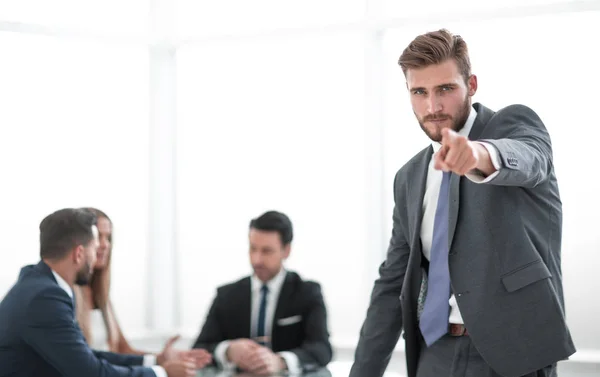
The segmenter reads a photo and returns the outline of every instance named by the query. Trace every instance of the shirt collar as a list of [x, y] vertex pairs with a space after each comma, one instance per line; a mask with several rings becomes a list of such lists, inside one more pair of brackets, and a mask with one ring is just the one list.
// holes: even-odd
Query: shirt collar
[[258, 292], [264, 284], [268, 287], [269, 292], [275, 292], [279, 291], [284, 282], [287, 271], [282, 267], [278, 273], [272, 279], [265, 283], [264, 283], [255, 275], [252, 275], [251, 280], [251, 288], [253, 292]]
[[58, 285], [68, 294], [71, 299], [73, 298], [73, 291], [72, 289], [66, 281], [57, 273], [53, 270], [51, 270], [56, 280]]
[[[463, 127], [458, 133], [459, 135], [468, 137], [469, 134], [472, 128], [477, 115], [477, 113], [475, 109], [471, 106], [470, 112], [468, 117]], [[434, 141], [432, 142], [432, 146], [435, 154], [441, 147], [441, 143]]]

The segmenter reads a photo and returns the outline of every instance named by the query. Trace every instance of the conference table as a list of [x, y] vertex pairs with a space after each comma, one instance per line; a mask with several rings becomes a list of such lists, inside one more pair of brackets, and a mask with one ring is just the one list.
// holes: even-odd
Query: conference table
[[[327, 367], [316, 371], [303, 374], [301, 377], [348, 377], [352, 363], [345, 361], [332, 361]], [[213, 367], [208, 367], [198, 371], [197, 377], [256, 377], [255, 375], [247, 373], [243, 373], [232, 371], [228, 371]], [[384, 374], [384, 377], [406, 377], [399, 373], [389, 371]], [[278, 376], [285, 376], [283, 375], [275, 375]]]
[[[256, 375], [248, 373], [242, 373], [233, 371], [226, 371], [213, 367], [210, 367], [199, 370], [199, 371], [196, 377], [256, 377]], [[322, 369], [308, 373], [302, 375], [302, 377], [334, 377], [327, 368]], [[282, 374], [278, 375], [273, 376], [285, 376]]]

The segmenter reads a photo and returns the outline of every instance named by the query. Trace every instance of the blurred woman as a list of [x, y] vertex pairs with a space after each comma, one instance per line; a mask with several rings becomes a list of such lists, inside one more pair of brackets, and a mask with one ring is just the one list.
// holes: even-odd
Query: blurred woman
[[132, 348], [123, 333], [119, 325], [109, 297], [110, 285], [110, 273], [112, 249], [112, 220], [103, 212], [94, 208], [87, 208], [96, 214], [99, 237], [99, 246], [97, 252], [97, 258], [89, 285], [80, 287], [74, 290], [76, 301], [76, 314], [79, 325], [87, 341], [94, 349], [119, 353], [143, 355], [147, 353]]
[[[134, 349], [125, 338], [117, 320], [109, 295], [110, 287], [113, 225], [107, 214], [95, 208], [86, 208], [96, 215], [99, 240], [99, 246], [97, 250], [97, 256], [93, 274], [88, 285], [84, 286], [76, 286], [74, 290], [76, 306], [76, 314], [77, 320], [86, 340], [91, 348], [101, 351], [106, 351], [125, 354], [147, 355], [152, 353]], [[187, 358], [195, 362], [197, 368], [202, 368], [212, 362], [212, 356], [205, 350], [193, 350], [181, 351], [173, 349], [173, 344], [179, 337], [173, 337], [167, 341], [163, 351], [156, 356], [156, 362], [160, 364], [167, 359], [180, 358]]]

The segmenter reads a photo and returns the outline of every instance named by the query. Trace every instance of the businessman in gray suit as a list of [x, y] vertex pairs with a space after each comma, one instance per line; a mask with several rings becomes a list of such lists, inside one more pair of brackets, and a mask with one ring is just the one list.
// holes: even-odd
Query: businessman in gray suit
[[379, 268], [379, 278], [375, 281], [367, 316], [361, 330], [350, 377], [382, 376], [403, 330], [408, 377], [556, 376], [556, 363], [571, 356], [575, 350], [565, 319], [561, 271], [562, 208], [554, 169], [550, 136], [538, 115], [524, 105], [512, 105], [495, 112], [470, 100], [477, 90], [477, 77], [472, 75], [466, 42], [460, 37], [444, 29], [419, 36], [402, 52], [399, 62], [405, 76], [413, 110], [422, 129], [433, 142], [397, 171], [394, 184], [393, 230], [386, 259]]

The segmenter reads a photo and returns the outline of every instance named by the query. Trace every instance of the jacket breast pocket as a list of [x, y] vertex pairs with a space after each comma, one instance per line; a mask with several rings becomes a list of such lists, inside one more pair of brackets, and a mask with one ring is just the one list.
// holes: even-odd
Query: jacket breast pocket
[[508, 292], [513, 292], [538, 281], [552, 277], [552, 276], [548, 269], [541, 259], [515, 270], [501, 277], [502, 283]]
[[303, 320], [301, 315], [296, 315], [289, 317], [285, 318], [281, 318], [277, 320], [277, 325], [280, 326], [288, 326], [299, 323]]

